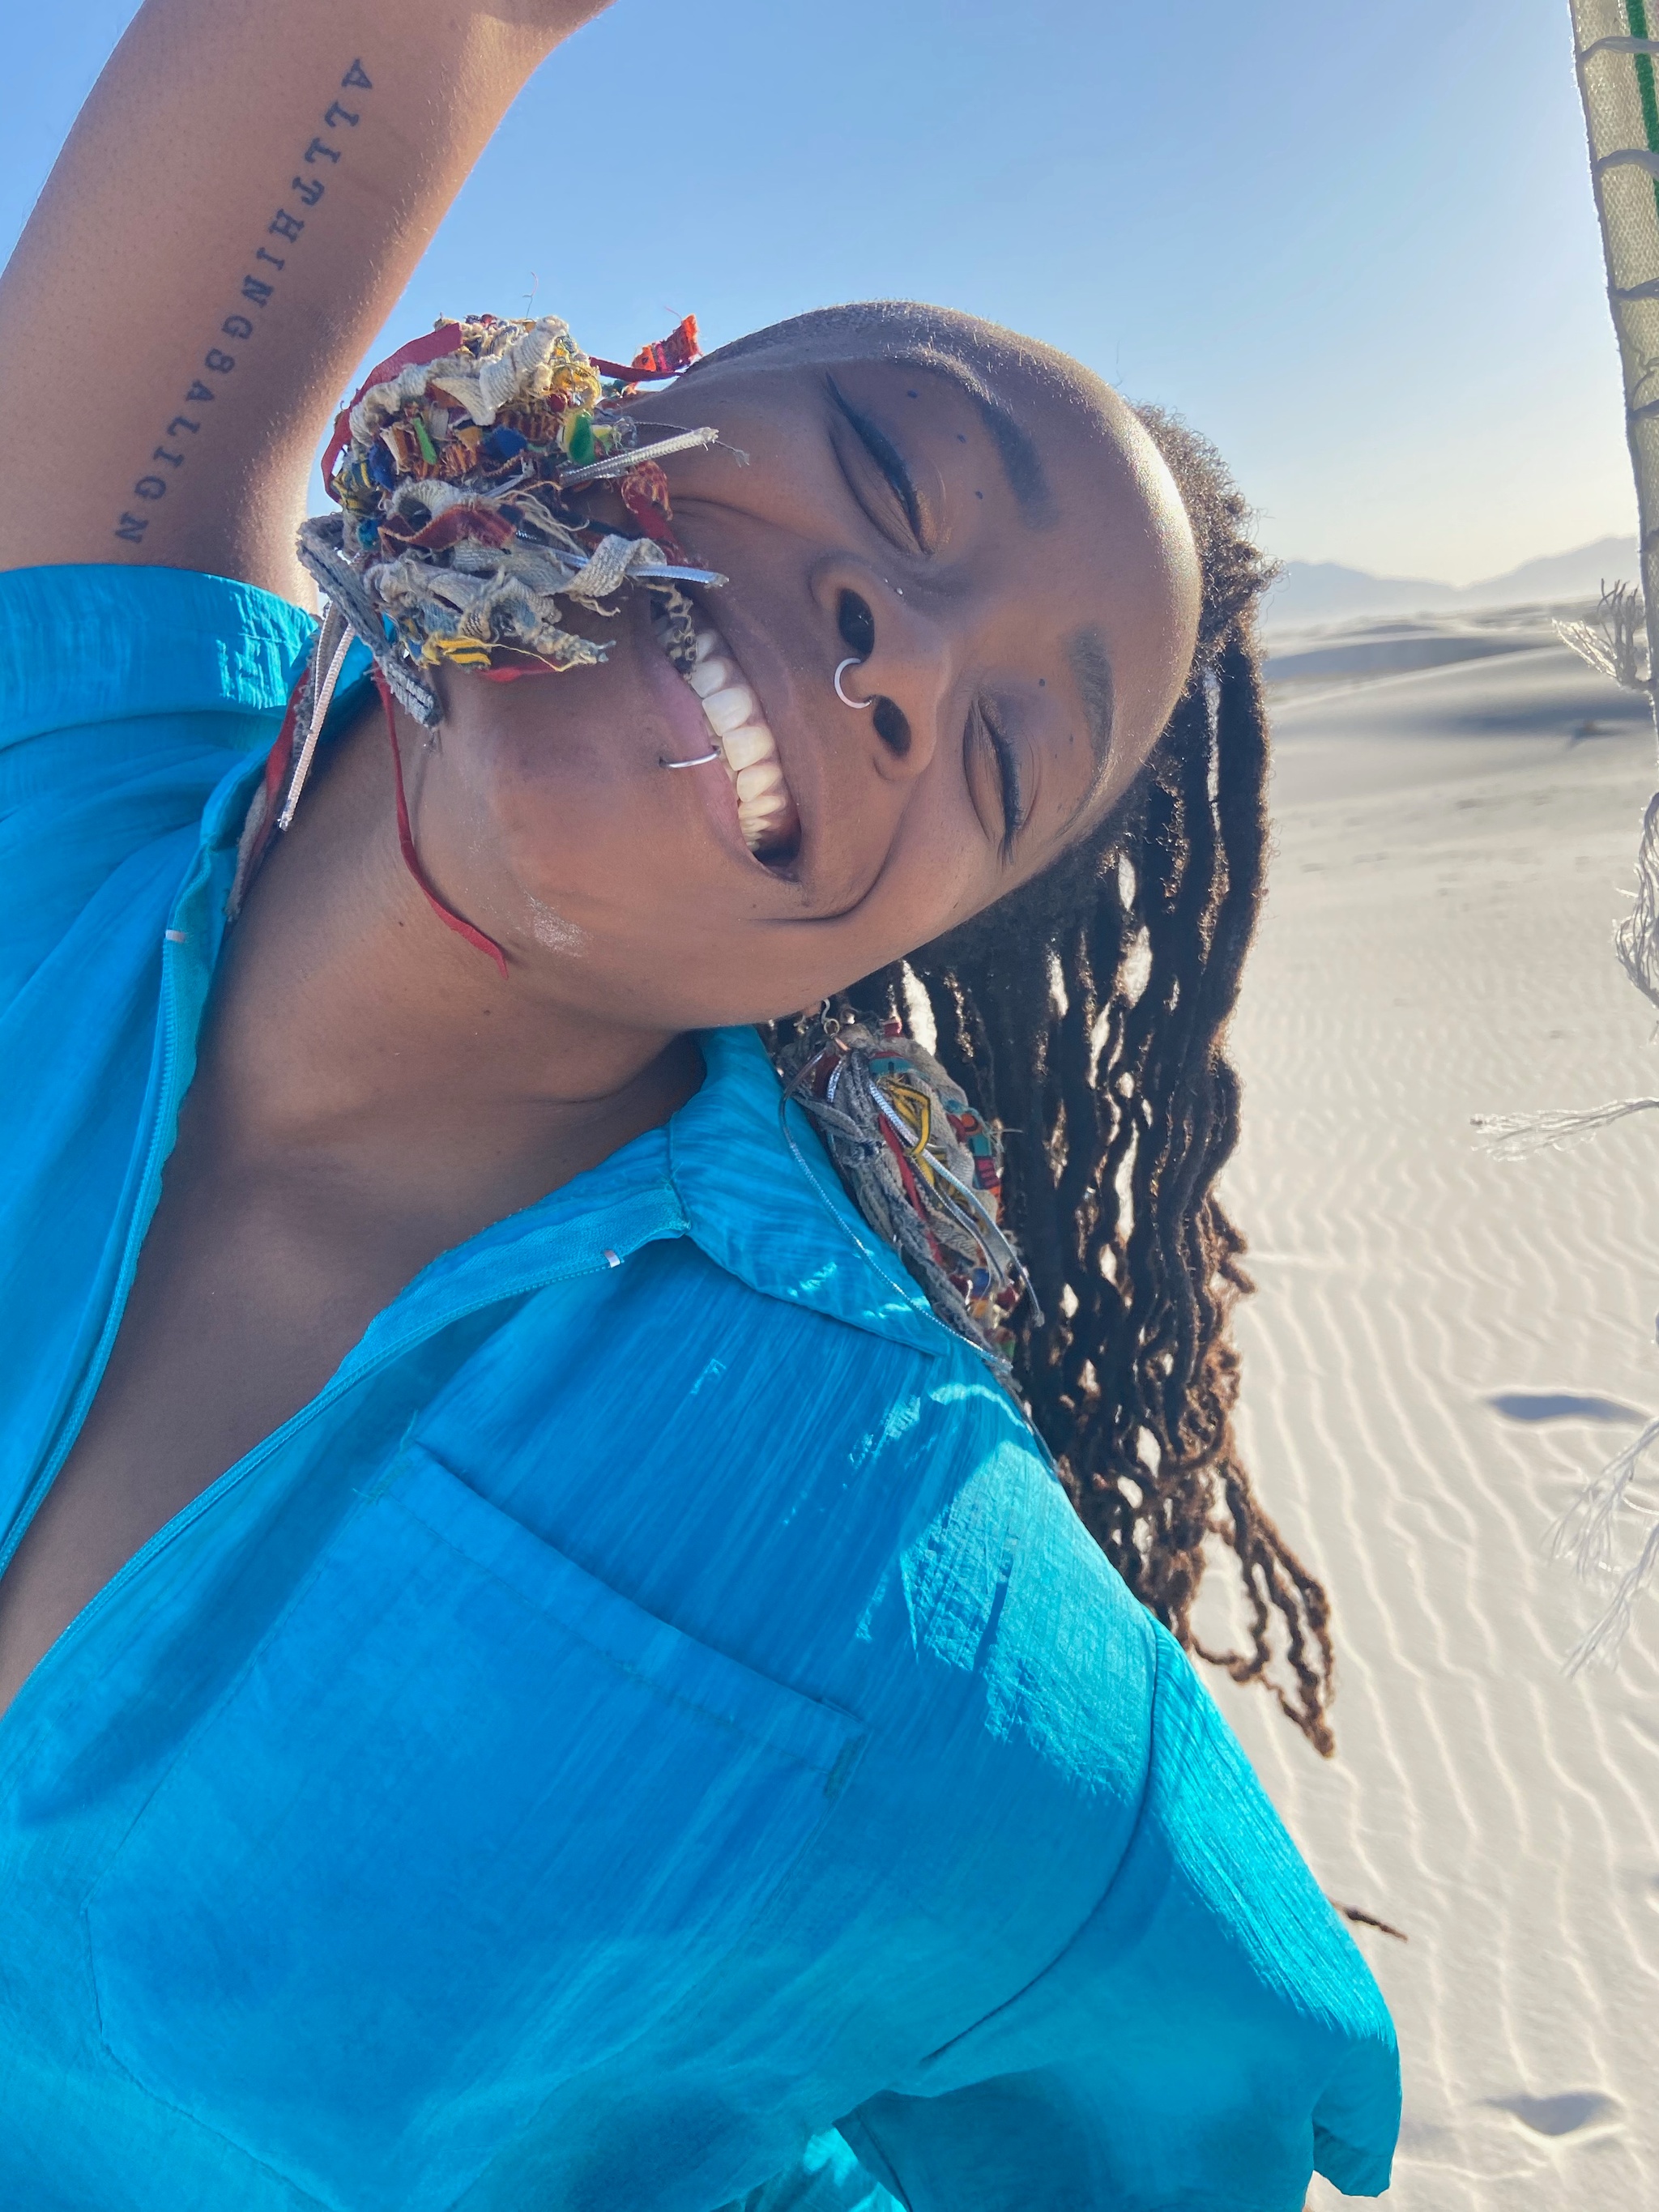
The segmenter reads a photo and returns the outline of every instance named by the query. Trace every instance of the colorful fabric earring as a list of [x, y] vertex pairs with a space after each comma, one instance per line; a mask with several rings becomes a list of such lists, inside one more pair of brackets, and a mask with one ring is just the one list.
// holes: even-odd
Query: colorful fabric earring
[[[666, 624], [669, 657], [684, 672], [696, 659], [692, 606], [680, 583], [721, 586], [723, 576], [690, 563], [676, 538], [663, 459], [719, 442], [712, 426], [689, 429], [643, 444], [625, 405], [641, 383], [674, 379], [699, 356], [695, 317], [623, 365], [585, 355], [559, 318], [505, 321], [486, 315], [440, 325], [376, 366], [339, 416], [321, 470], [337, 510], [304, 522], [296, 551], [319, 590], [324, 618], [245, 823], [228, 911], [234, 920], [273, 837], [289, 828], [307, 782], [353, 638], [368, 651], [391, 739], [400, 848], [410, 872], [441, 920], [507, 973], [501, 947], [442, 902], [419, 864], [409, 822], [392, 702], [429, 732], [441, 719], [434, 672], [446, 665], [504, 682], [603, 662], [608, 646], [563, 624], [566, 605], [603, 614], [626, 585], [646, 590]], [[635, 528], [631, 534], [594, 522], [570, 495], [599, 483], [613, 484]]]
[[877, 1031], [862, 1024], [842, 1024], [825, 1009], [799, 1053], [785, 1094], [801, 1106], [820, 1132], [848, 1194], [872, 1229], [896, 1250], [926, 1292], [937, 1316], [1006, 1373], [1014, 1337], [1012, 1319], [1023, 1297], [1036, 1326], [1043, 1318], [1020, 1258], [1001, 1225], [1002, 1150], [999, 1130], [976, 1111], [939, 1060], [892, 1019]]

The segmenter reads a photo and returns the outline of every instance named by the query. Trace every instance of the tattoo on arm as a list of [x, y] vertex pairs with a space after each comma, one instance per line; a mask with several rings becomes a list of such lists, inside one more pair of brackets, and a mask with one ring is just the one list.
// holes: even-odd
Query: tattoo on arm
[[[216, 398], [216, 384], [234, 371], [237, 356], [216, 343], [206, 350], [198, 373], [183, 395], [184, 412], [174, 415], [150, 456], [149, 468], [132, 484], [131, 495], [143, 505], [138, 511], [123, 510], [112, 535], [131, 544], [142, 545], [152, 516], [145, 511], [167, 497], [173, 475], [186, 465], [193, 441], [202, 429], [202, 410]], [[303, 173], [294, 176], [289, 191], [307, 211], [315, 208], [325, 193], [324, 165], [337, 166], [342, 158], [341, 132], [355, 130], [361, 121], [362, 106], [350, 110], [336, 99], [321, 118], [328, 137], [314, 136], [301, 157]], [[289, 256], [262, 243], [252, 254], [253, 267], [242, 277], [239, 298], [243, 306], [262, 312], [272, 298]], [[283, 206], [276, 210], [264, 234], [285, 248], [300, 244], [307, 218]], [[239, 307], [222, 320], [216, 336], [242, 346], [256, 339], [258, 319]], [[341, 90], [372, 91], [374, 85], [356, 58], [339, 83]]]

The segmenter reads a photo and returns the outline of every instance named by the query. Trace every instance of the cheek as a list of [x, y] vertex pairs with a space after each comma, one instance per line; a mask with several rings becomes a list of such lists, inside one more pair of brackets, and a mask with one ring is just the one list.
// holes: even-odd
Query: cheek
[[866, 922], [892, 941], [894, 949], [883, 956], [890, 960], [927, 942], [1000, 896], [1008, 884], [962, 781], [959, 768], [947, 774], [942, 759], [938, 793], [919, 793], [904, 821]]
[[[468, 864], [538, 896], [548, 896], [550, 885], [604, 880], [623, 866], [629, 848], [658, 842], [653, 791], [616, 739], [616, 715], [609, 717], [610, 732], [587, 715], [561, 712], [556, 720], [516, 713], [501, 726], [461, 729], [447, 740], [433, 778], [433, 796], [465, 846]], [[540, 680], [552, 685], [568, 679], [554, 677]]]
[[734, 887], [684, 781], [655, 769], [655, 745], [639, 700], [629, 725], [625, 665], [611, 665], [617, 684], [601, 717], [562, 708], [556, 721], [514, 706], [494, 724], [456, 718], [420, 781], [416, 841], [433, 878], [461, 910], [529, 962], [550, 961], [599, 1012], [623, 1010], [673, 1029], [765, 1020], [818, 1001], [937, 937], [1007, 888], [966, 794], [939, 763], [938, 786], [913, 791], [878, 881], [845, 916], [800, 924], [767, 918]]

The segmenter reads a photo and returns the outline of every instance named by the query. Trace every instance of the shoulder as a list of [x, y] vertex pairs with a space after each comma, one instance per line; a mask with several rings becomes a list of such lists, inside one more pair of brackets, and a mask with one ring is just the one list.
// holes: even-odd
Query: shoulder
[[918, 1650], [975, 1676], [993, 1735], [1017, 1735], [1083, 1798], [1134, 1796], [1143, 1776], [1158, 1657], [1152, 1622], [1082, 1526], [1043, 1449], [1020, 1411], [989, 1378], [946, 1371], [926, 1389], [920, 1424], [946, 1445], [952, 1480], [925, 1498], [898, 1553], [910, 1634]]
[[179, 569], [89, 564], [19, 569], [0, 574], [0, 632], [9, 647], [0, 667], [0, 746], [49, 732], [113, 720], [210, 711], [264, 715], [281, 709], [295, 662], [315, 629], [313, 617], [296, 606], [243, 582]]
[[[37, 568], [0, 573], [0, 1006], [35, 975], [103, 893], [149, 943], [160, 934], [155, 911], [170, 898], [213, 790], [273, 741], [295, 664], [314, 627], [303, 611], [245, 584], [185, 570], [91, 565]], [[107, 934], [94, 932], [106, 953]]]

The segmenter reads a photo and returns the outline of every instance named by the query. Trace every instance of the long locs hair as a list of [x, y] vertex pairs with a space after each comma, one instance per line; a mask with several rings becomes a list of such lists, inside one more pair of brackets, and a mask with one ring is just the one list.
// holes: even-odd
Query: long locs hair
[[[1333, 1656], [1327, 1595], [1258, 1502], [1233, 1436], [1240, 1368], [1230, 1328], [1236, 1301], [1249, 1290], [1241, 1237], [1214, 1189], [1238, 1137], [1239, 1085], [1224, 1045], [1262, 892], [1267, 733], [1251, 617], [1272, 570], [1249, 538], [1246, 510], [1213, 449], [1172, 417], [1146, 408], [1140, 416], [1175, 475], [1194, 525], [1205, 582], [1199, 641], [1189, 686], [1128, 799], [1105, 826], [1054, 868], [951, 936], [853, 988], [840, 1010], [870, 1019], [914, 1018], [918, 994], [932, 1012], [939, 1056], [978, 1106], [1003, 1126], [1007, 1212], [1046, 1320], [1026, 1320], [1014, 1357], [1015, 1384], [1055, 1460], [1079, 1516], [1133, 1592], [1185, 1644], [1241, 1680], [1263, 1683], [1318, 1751], [1329, 1755]], [[1249, 1616], [1240, 1649], [1206, 1650], [1192, 1623], [1207, 1553], [1231, 1554]]]

